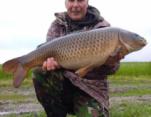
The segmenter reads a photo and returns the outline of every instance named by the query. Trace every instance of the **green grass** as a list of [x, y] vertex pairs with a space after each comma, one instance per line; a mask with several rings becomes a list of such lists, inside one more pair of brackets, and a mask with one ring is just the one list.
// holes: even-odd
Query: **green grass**
[[0, 95], [0, 100], [5, 100], [3, 101], [7, 100], [11, 100], [15, 101], [16, 100], [18, 101], [21, 100], [19, 101], [24, 100], [28, 97], [26, 96], [25, 96], [17, 94], [7, 94], [3, 95]]
[[126, 76], [124, 75], [129, 76], [127, 75], [132, 76], [147, 75], [151, 76], [151, 62], [122, 62], [119, 70], [116, 74], [117, 75], [121, 75]]
[[[0, 65], [0, 87], [12, 87], [13, 75], [8, 73], [3, 72], [2, 69], [2, 65]], [[28, 87], [32, 86], [32, 78], [31, 80], [32, 76], [31, 78], [31, 72], [29, 72], [26, 79], [24, 81], [22, 86], [24, 87]]]
[[[124, 62], [123, 64], [122, 62], [120, 68], [116, 74], [109, 76], [110, 88], [111, 89], [110, 94], [111, 99], [112, 97], [117, 98], [131, 96], [138, 96], [138, 97], [147, 95], [151, 95], [151, 62]], [[127, 101], [123, 101], [119, 103], [114, 103], [112, 106], [111, 104], [110, 113], [111, 117], [151, 117], [151, 106], [150, 102], [145, 101], [140, 103], [133, 101], [131, 102]], [[11, 88], [12, 86], [12, 75], [4, 73], [2, 71], [0, 65], [0, 88], [3, 89]], [[1, 100], [12, 100], [17, 101], [26, 100], [25, 98], [30, 97], [27, 95], [28, 96], [24, 96], [20, 94], [12, 94], [14, 93], [2, 95], [2, 93], [1, 92], [0, 99]], [[29, 78], [24, 81], [22, 86], [20, 87], [25, 88], [32, 87], [32, 83], [31, 74], [30, 72]], [[18, 115], [12, 114], [7, 117], [31, 117], [35, 116], [35, 113], [31, 113], [33, 112], [29, 113], [26, 113]], [[43, 112], [36, 112], [37, 117], [46, 117], [45, 113]], [[85, 111], [81, 109], [81, 111], [85, 113], [83, 114], [87, 114], [84, 116], [88, 117], [87, 112], [84, 112]], [[68, 117], [75, 117], [77, 116], [73, 116], [69, 115]], [[83, 117], [82, 113], [81, 116], [82, 117]]]
[[[110, 80], [113, 82], [116, 82], [116, 80], [119, 84], [121, 79], [121, 82], [126, 81], [137, 80], [141, 81], [142, 79], [144, 82], [145, 78], [147, 81], [150, 80], [151, 80], [151, 62], [122, 62], [120, 66], [120, 68], [114, 75], [110, 76]], [[1, 68], [1, 64], [0, 66], [0, 86], [6, 85], [6, 86], [10, 84], [10, 80], [12, 80], [12, 75], [7, 73], [4, 73]], [[28, 77], [29, 78], [25, 79], [25, 82], [23, 82], [25, 85], [30, 86], [32, 84], [31, 77], [31, 72], [29, 72]], [[141, 78], [139, 77], [142, 76]]]
[[[12, 79], [12, 74], [8, 73], [5, 73], [2, 69], [2, 65], [0, 65], [0, 81], [1, 79], [10, 80], [11, 77]], [[27, 75], [27, 77], [31, 77], [31, 70]]]
[[151, 85], [151, 76], [137, 76], [139, 77], [131, 76], [111, 76], [113, 77], [109, 77], [109, 81], [112, 87], [121, 87], [119, 86], [124, 87], [128, 86], [127, 87], [129, 86], [138, 87], [151, 87], [150, 83]]
[[[123, 102], [122, 104], [116, 105], [110, 109], [110, 117], [151, 117], [151, 105], [150, 103], [146, 104], [142, 104], [134, 103]], [[39, 112], [35, 114], [36, 113], [31, 112], [33, 113], [30, 113], [22, 114], [18, 116], [17, 117], [33, 117], [36, 115], [36, 117], [46, 117], [45, 113], [43, 112]], [[8, 116], [6, 117], [16, 117], [17, 114], [13, 114]], [[75, 116], [69, 115], [66, 117], [77, 117]], [[90, 117], [88, 116], [80, 116], [83, 117]]]
[[[11, 74], [8, 78], [1, 78], [0, 81], [0, 88], [3, 87], [13, 87], [12, 82], [13, 84], [13, 79]], [[31, 87], [32, 85], [32, 78], [30, 77], [31, 78], [26, 78], [22, 84], [21, 87]], [[6, 75], [5, 74], [5, 76], [6, 76]]]
[[6, 116], [4, 117], [46, 117], [46, 114], [43, 112], [32, 112], [30, 113], [23, 113], [19, 115], [13, 114]]
[[110, 96], [140, 96], [147, 95], [151, 94], [151, 88], [145, 89], [146, 88], [142, 89], [137, 89], [139, 88], [135, 89], [130, 89], [126, 91], [117, 92], [115, 93], [111, 93]]
[[122, 104], [118, 105], [116, 105], [110, 109], [110, 116], [113, 117], [151, 117], [151, 104], [149, 103], [144, 104], [140, 104], [133, 102], [135, 103], [123, 102]]
[[2, 65], [0, 65], [0, 80], [4, 78], [7, 79], [9, 79], [11, 76], [11, 74], [5, 73], [2, 71]]

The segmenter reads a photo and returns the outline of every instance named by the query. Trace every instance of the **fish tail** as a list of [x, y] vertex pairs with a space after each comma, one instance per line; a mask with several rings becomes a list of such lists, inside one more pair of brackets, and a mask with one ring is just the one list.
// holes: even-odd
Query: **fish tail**
[[27, 71], [19, 61], [18, 59], [20, 58], [16, 58], [5, 62], [2, 66], [3, 71], [6, 72], [14, 74], [13, 75], [13, 86], [16, 88], [18, 88], [21, 84], [23, 80], [24, 80], [28, 70]]

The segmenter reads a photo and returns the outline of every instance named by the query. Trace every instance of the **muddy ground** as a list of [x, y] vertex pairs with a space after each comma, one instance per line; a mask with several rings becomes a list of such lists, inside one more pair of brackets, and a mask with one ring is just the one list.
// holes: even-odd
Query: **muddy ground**
[[[14, 113], [19, 114], [23, 113], [32, 112], [43, 111], [43, 109], [37, 100], [35, 95], [34, 88], [22, 88], [16, 89], [11, 87], [9, 88], [4, 87], [6, 88], [0, 88], [0, 95], [7, 95], [5, 96], [7, 97], [3, 96], [0, 99], [0, 116], [2, 116]], [[123, 101], [130, 102], [144, 103], [145, 102], [151, 102], [151, 95], [145, 95], [141, 96], [116, 96], [110, 97], [110, 106], [114, 106], [114, 104], [119, 104], [123, 102]], [[112, 87], [111, 89], [110, 87], [110, 92], [114, 93], [121, 92], [127, 90], [131, 88], [136, 88], [134, 87], [123, 87], [118, 88]]]
[[0, 95], [4, 95], [5, 96], [1, 96], [0, 101], [0, 116], [2, 116], [14, 113], [19, 113], [17, 114], [21, 113], [32, 112], [43, 110], [41, 106], [38, 102], [35, 96], [34, 89], [32, 88], [21, 88], [17, 89], [10, 87], [12, 88], [8, 88], [4, 87], [6, 88], [1, 88], [0, 91]]

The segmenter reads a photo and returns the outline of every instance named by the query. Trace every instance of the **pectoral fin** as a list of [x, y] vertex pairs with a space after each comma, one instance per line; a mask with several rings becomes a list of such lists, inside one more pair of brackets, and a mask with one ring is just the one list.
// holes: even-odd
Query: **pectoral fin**
[[115, 51], [109, 56], [113, 57], [117, 55], [121, 50], [122, 47], [120, 45], [119, 47], [115, 49]]
[[90, 71], [94, 68], [93, 67], [91, 63], [90, 65], [88, 65], [82, 68], [78, 69], [75, 73], [79, 75], [78, 76], [82, 78], [83, 77]]

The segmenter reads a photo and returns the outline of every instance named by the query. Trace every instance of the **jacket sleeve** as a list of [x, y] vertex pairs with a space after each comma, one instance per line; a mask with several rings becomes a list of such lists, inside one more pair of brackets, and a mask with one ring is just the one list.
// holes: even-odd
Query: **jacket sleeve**
[[[63, 26], [62, 26], [58, 23], [57, 19], [55, 20], [54, 20], [48, 30], [46, 37], [46, 42], [50, 41], [54, 39], [63, 35], [64, 35], [63, 32]], [[37, 48], [44, 44], [43, 42], [42, 44], [38, 45]]]
[[53, 39], [64, 35], [63, 28], [64, 27], [60, 25], [56, 19], [51, 25], [48, 30], [46, 38], [46, 41], [51, 41]]

